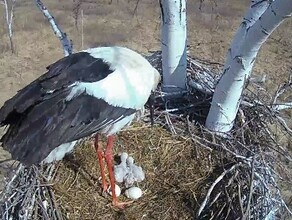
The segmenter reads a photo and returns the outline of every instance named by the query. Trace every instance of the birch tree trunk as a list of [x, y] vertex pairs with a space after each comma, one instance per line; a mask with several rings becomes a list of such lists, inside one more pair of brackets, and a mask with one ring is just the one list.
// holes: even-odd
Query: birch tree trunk
[[13, 25], [14, 9], [16, 2], [16, 0], [11, 0], [10, 5], [7, 0], [3, 0], [3, 2], [0, 2], [4, 5], [5, 9], [5, 13], [6, 23], [8, 35], [9, 40], [10, 44], [10, 48], [12, 53], [15, 53], [15, 50], [13, 40]]
[[230, 49], [227, 57], [223, 73], [215, 90], [209, 113], [206, 122], [206, 127], [213, 131], [226, 133], [232, 129], [241, 100], [241, 96], [245, 85], [245, 83], [249, 76], [259, 50], [261, 46], [275, 29], [282, 23], [284, 19], [291, 16], [292, 10], [292, 4], [291, 0], [274, 0], [262, 14], [264, 6], [260, 7], [252, 13], [252, 9], [246, 14], [250, 14], [253, 17], [258, 17], [258, 20], [247, 25], [242, 26], [239, 30], [242, 33], [236, 35], [240, 42], [239, 43], [233, 42], [233, 48]]
[[246, 34], [247, 29], [251, 27], [260, 17], [265, 11], [267, 9], [271, 2], [270, 0], [251, 0], [251, 4], [244, 17], [239, 28], [236, 33], [233, 39], [230, 47], [228, 51], [225, 63], [224, 70], [228, 67], [230, 66], [231, 61], [238, 52], [238, 50]]
[[187, 65], [186, 52], [186, 46], [187, 44], [186, 39], [187, 35], [186, 22], [186, 0], [160, 0], [161, 13], [162, 23], [161, 31], [162, 51], [162, 59], [163, 81], [163, 90], [166, 92], [172, 92], [184, 90], [186, 89], [186, 69]]

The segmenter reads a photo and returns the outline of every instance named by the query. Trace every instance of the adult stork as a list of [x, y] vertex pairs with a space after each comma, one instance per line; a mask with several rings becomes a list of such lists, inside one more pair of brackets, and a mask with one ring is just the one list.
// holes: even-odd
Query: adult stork
[[[4, 149], [8, 150], [14, 159], [28, 166], [33, 164], [50, 163], [57, 160], [61, 160], [68, 152], [72, 151], [77, 141], [82, 138], [95, 134], [95, 146], [101, 170], [103, 191], [107, 189], [104, 170], [103, 159], [105, 159], [108, 169], [112, 194], [112, 201], [114, 206], [123, 207], [124, 203], [118, 202], [115, 192], [112, 157], [112, 151], [115, 134], [130, 123], [138, 112], [142, 110], [153, 90], [155, 90], [160, 80], [160, 75], [156, 69], [152, 67], [150, 63], [138, 53], [123, 47], [100, 47], [89, 49], [70, 55], [59, 60], [47, 67], [47, 72], [22, 89], [13, 97], [4, 103], [0, 111], [0, 126], [9, 126], [0, 141]], [[98, 145], [98, 134], [105, 134], [108, 140], [105, 152]]]

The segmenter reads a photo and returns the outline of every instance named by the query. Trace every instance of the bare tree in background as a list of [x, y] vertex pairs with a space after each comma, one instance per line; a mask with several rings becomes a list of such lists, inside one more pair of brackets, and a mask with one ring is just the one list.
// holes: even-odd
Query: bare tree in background
[[15, 50], [13, 40], [13, 24], [14, 10], [16, 2], [16, 0], [2, 0], [1, 4], [5, 7], [5, 17], [7, 30], [8, 36], [10, 43], [10, 48], [12, 53], [15, 53]]
[[251, 5], [236, 34], [227, 55], [227, 57], [221, 78], [218, 83], [215, 90], [211, 106], [206, 123], [206, 127], [211, 130], [216, 132], [223, 133], [229, 132], [232, 128], [241, 102], [242, 93], [246, 85], [246, 81], [248, 80], [258, 52], [263, 43], [267, 40], [271, 33], [287, 18], [291, 16], [292, 8], [291, 0], [277, 0], [273, 1], [267, 0], [252, 0]]

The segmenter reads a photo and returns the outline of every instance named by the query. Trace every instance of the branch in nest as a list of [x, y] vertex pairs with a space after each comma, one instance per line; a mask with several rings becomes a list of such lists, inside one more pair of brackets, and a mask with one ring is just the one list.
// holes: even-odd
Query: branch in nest
[[244, 215], [242, 219], [243, 220], [250, 219], [250, 207], [253, 191], [254, 178], [254, 174], [255, 170], [254, 171], [255, 158], [253, 158], [252, 165], [251, 169], [252, 169], [250, 181], [250, 186], [248, 198], [247, 207]]
[[59, 212], [52, 190], [50, 186], [42, 184], [42, 182], [48, 180], [52, 174], [50, 174], [51, 169], [47, 169], [45, 170], [41, 167], [32, 166], [28, 168], [23, 166], [20, 163], [14, 175], [6, 186], [1, 195], [1, 215], [5, 216], [5, 220], [18, 218], [21, 219], [38, 219], [40, 216], [44, 219], [61, 220], [62, 218]]
[[215, 90], [210, 89], [207, 87], [193, 80], [189, 80], [188, 83], [188, 84], [191, 88], [199, 91], [203, 93], [203, 94], [212, 95], [214, 91]]
[[292, 129], [290, 129], [285, 120], [281, 117], [277, 115], [276, 116], [276, 117], [281, 125], [283, 126], [288, 134], [292, 136]]
[[276, 92], [275, 93], [272, 103], [273, 104], [277, 103], [277, 101], [280, 95], [281, 95], [285, 92], [286, 92], [287, 89], [292, 87], [292, 75], [290, 75], [288, 80], [287, 82], [280, 85], [279, 86]]
[[288, 109], [292, 109], [292, 102], [287, 102], [289, 103], [274, 104], [272, 105], [272, 109], [275, 111], [279, 111]]
[[200, 207], [197, 215], [198, 217], [200, 216], [208, 201], [212, 192], [217, 184], [223, 179], [226, 174], [231, 172], [236, 168], [242, 165], [240, 164], [242, 163], [239, 163], [232, 166], [232, 167], [224, 171], [213, 183], [209, 189], [205, 197], [205, 198]]

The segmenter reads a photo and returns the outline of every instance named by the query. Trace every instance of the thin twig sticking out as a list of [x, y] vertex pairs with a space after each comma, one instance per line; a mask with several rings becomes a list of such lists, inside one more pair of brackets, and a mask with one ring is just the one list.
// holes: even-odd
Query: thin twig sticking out
[[68, 38], [65, 32], [62, 32], [58, 25], [57, 24], [54, 18], [50, 13], [48, 10], [41, 1], [42, 0], [35, 0], [35, 2], [38, 7], [42, 12], [44, 15], [48, 20], [55, 34], [60, 40], [64, 50], [64, 55], [67, 56], [73, 53], [73, 46], [71, 41]]

